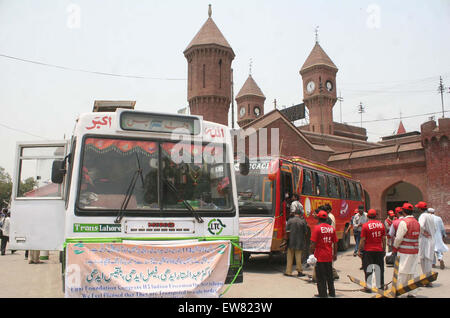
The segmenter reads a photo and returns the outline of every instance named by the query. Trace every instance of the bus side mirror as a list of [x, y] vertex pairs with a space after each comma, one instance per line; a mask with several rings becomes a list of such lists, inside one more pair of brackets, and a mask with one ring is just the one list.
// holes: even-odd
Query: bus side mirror
[[245, 154], [244, 157], [244, 162], [239, 163], [239, 171], [241, 175], [248, 175], [250, 167], [249, 159]]
[[56, 184], [61, 184], [63, 181], [64, 175], [66, 174], [65, 165], [65, 160], [54, 160], [52, 164], [52, 168], [51, 181]]

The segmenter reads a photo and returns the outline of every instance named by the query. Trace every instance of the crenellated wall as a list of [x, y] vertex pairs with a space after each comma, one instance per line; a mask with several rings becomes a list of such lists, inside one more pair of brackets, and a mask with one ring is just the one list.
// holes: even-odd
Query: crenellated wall
[[426, 163], [426, 176], [428, 200], [430, 206], [436, 210], [435, 214], [441, 216], [446, 226], [447, 232], [450, 232], [450, 172], [449, 160], [450, 156], [449, 149], [450, 123], [450, 118], [439, 118], [437, 124], [434, 120], [426, 122], [421, 125], [422, 144], [425, 151]]

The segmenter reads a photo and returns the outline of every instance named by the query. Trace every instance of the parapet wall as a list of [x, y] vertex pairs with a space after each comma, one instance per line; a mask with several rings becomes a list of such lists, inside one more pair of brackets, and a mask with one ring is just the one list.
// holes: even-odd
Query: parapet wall
[[421, 125], [422, 144], [425, 150], [427, 177], [427, 189], [429, 206], [436, 210], [435, 214], [442, 218], [448, 234], [447, 240], [450, 240], [450, 167], [449, 160], [450, 156], [449, 147], [450, 125], [450, 118], [439, 118], [437, 124], [434, 120], [426, 122]]

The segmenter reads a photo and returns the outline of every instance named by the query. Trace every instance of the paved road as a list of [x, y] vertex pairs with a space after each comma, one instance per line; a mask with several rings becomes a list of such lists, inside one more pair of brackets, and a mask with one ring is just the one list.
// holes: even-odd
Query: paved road
[[40, 264], [28, 264], [28, 261], [24, 259], [24, 251], [17, 251], [13, 254], [9, 251], [4, 255], [0, 257], [0, 267], [2, 271], [0, 275], [0, 298], [56, 298], [65, 297], [62, 291], [61, 276], [61, 265], [59, 262], [59, 252], [50, 252], [49, 260], [44, 261]]
[[[63, 297], [61, 278], [61, 266], [58, 252], [50, 252], [50, 259], [40, 264], [30, 264], [25, 260], [23, 250], [11, 255], [9, 251], [5, 256], [0, 256], [0, 267], [3, 271], [0, 275], [0, 298], [58, 298]], [[223, 298], [309, 298], [317, 293], [316, 285], [308, 282], [302, 278], [284, 276], [284, 257], [276, 256], [271, 260], [265, 255], [257, 255], [251, 257], [249, 261], [244, 267], [244, 283], [231, 286]], [[349, 280], [347, 274], [363, 280], [364, 274], [359, 268], [361, 264], [359, 257], [352, 257], [352, 250], [339, 253], [338, 259], [335, 266], [340, 276], [340, 280], [334, 281], [337, 292], [337, 298], [366, 298], [373, 297], [373, 295], [362, 292], [360, 287]], [[442, 270], [438, 268], [434, 269], [440, 275], [432, 288], [419, 288], [418, 297], [431, 298], [450, 298], [450, 253], [445, 253], [446, 268]], [[385, 273], [385, 283], [391, 282], [393, 267], [387, 267]], [[304, 273], [311, 274], [311, 269], [307, 269]]]
[[[253, 298], [257, 297], [266, 298], [309, 298], [318, 293], [316, 284], [308, 283], [307, 278], [287, 277], [283, 275], [285, 268], [284, 256], [275, 256], [271, 261], [267, 255], [253, 255], [244, 267], [244, 283], [231, 286], [223, 298]], [[363, 271], [358, 269], [361, 267], [361, 261], [359, 257], [353, 257], [353, 252], [354, 244], [347, 252], [339, 252], [337, 260], [334, 265], [340, 278], [335, 280], [336, 298], [369, 298], [375, 295], [363, 292], [360, 286], [350, 281], [348, 275], [364, 281], [364, 275]], [[445, 269], [435, 268], [432, 270], [438, 273], [438, 278], [433, 284], [434, 286], [430, 288], [419, 288], [417, 298], [450, 298], [450, 253], [444, 253]], [[385, 284], [389, 284], [388, 288], [392, 286], [393, 266], [385, 267]], [[312, 268], [304, 270], [304, 273], [312, 275]], [[419, 265], [420, 275], [422, 273]]]

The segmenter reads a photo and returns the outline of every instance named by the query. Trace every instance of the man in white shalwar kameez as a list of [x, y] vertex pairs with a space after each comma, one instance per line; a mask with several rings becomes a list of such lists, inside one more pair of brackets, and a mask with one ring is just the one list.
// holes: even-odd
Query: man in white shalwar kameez
[[[444, 244], [444, 238], [446, 237], [446, 233], [442, 218], [434, 214], [435, 210], [432, 208], [428, 208], [428, 212], [431, 213], [435, 224], [435, 234], [434, 232], [435, 246], [434, 250], [435, 252], [437, 257], [437, 261], [439, 261], [441, 269], [445, 269], [445, 264], [443, 258], [443, 253], [448, 251], [448, 247]], [[433, 265], [437, 264], [436, 263], [436, 256], [433, 260]]]
[[[418, 275], [419, 253], [418, 255], [418, 241], [416, 247], [417, 251], [413, 253], [403, 253], [401, 247], [406, 241], [408, 245], [408, 239], [404, 241], [404, 237], [406, 237], [408, 233], [408, 229], [407, 222], [410, 221], [417, 222], [412, 214], [413, 212], [413, 207], [410, 203], [405, 203], [402, 208], [405, 215], [406, 215], [399, 223], [394, 242], [393, 246], [398, 250], [397, 255], [399, 258], [399, 267], [398, 284], [407, 285], [408, 280], [412, 279]], [[407, 297], [415, 297], [417, 294], [417, 289], [415, 289], [407, 293]], [[415, 220], [406, 220], [411, 218]]]
[[[419, 202], [416, 206], [421, 212], [418, 221], [420, 225], [419, 248], [419, 257], [423, 275], [432, 271], [432, 264], [434, 257], [435, 239], [434, 241], [435, 226], [432, 214], [428, 213], [427, 203], [423, 202]], [[430, 287], [433, 285], [430, 283], [426, 286]]]

